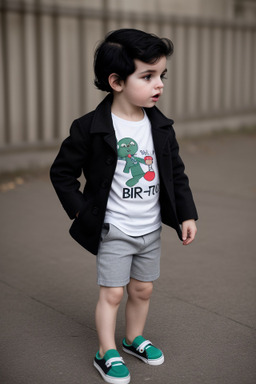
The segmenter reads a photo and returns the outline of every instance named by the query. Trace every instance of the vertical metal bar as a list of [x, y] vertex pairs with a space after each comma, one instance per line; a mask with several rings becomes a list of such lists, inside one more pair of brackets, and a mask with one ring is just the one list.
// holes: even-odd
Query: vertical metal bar
[[201, 78], [202, 68], [202, 27], [199, 23], [196, 27], [197, 27], [197, 37], [196, 35], [197, 43], [196, 62], [196, 77], [197, 81], [196, 92], [196, 113], [200, 116], [201, 112], [202, 114], [201, 107], [201, 100], [202, 90], [200, 80]]
[[231, 97], [230, 102], [230, 113], [234, 110], [235, 100], [235, 89], [236, 75], [235, 71], [236, 65], [236, 40], [235, 38], [236, 30], [233, 26], [231, 29], [231, 45], [232, 49], [231, 50], [232, 62], [233, 64], [231, 68], [230, 67], [231, 75], [231, 86], [230, 93]]
[[36, 38], [36, 53], [37, 75], [37, 100], [38, 106], [37, 110], [38, 114], [37, 129], [37, 138], [40, 142], [43, 138], [43, 91], [42, 93], [43, 85], [43, 79], [42, 56], [42, 26], [41, 13], [42, 13], [40, 5], [41, 5], [41, 0], [35, 0], [35, 14], [36, 24], [35, 28], [36, 28], [35, 32]]
[[7, 1], [3, 0], [1, 15], [1, 24], [2, 32], [1, 34], [2, 38], [3, 56], [2, 54], [3, 68], [3, 74], [4, 74], [3, 78], [4, 100], [3, 99], [4, 106], [3, 110], [4, 114], [4, 144], [10, 144], [11, 137], [10, 136], [10, 89], [9, 78], [8, 47], [8, 37], [7, 16], [8, 12], [6, 8], [6, 2]]
[[59, 57], [59, 22], [58, 11], [52, 15], [53, 31], [53, 42], [52, 46], [53, 52], [52, 50], [53, 62], [53, 98], [54, 102], [53, 115], [53, 139], [58, 139], [60, 135], [60, 107], [59, 100], [60, 86], [59, 69], [61, 64]]
[[213, 57], [213, 49], [214, 43], [213, 45], [214, 35], [214, 28], [213, 26], [209, 26], [209, 46], [210, 48], [208, 52], [209, 56], [209, 68], [208, 87], [209, 92], [208, 97], [208, 114], [212, 114], [211, 113], [213, 109], [212, 107], [213, 105], [213, 98], [214, 100], [213, 93], [213, 80], [214, 76]]
[[28, 83], [26, 67], [27, 63], [26, 49], [25, 34], [25, 10], [24, 8], [20, 15], [21, 19], [21, 32], [20, 36], [21, 56], [21, 72], [22, 76], [21, 81], [21, 94], [20, 92], [22, 109], [21, 124], [22, 133], [21, 136], [22, 139], [25, 143], [28, 139], [28, 98], [27, 85]]
[[86, 101], [86, 95], [85, 84], [87, 65], [86, 67], [87, 60], [85, 59], [85, 55], [84, 34], [84, 25], [85, 19], [82, 15], [81, 17], [78, 17], [78, 45], [79, 49], [78, 54], [78, 62], [79, 66], [78, 70], [80, 82], [79, 97], [79, 109], [81, 115], [85, 109]]
[[[177, 82], [177, 69], [176, 62], [175, 58], [173, 61], [171, 58], [171, 73], [172, 71], [171, 78], [173, 79], [173, 83], [171, 84], [170, 82], [168, 83], [171, 88], [171, 93], [170, 91], [171, 97], [171, 103], [173, 107], [172, 111], [171, 111], [173, 115], [176, 115], [177, 113], [177, 100], [176, 96]], [[177, 27], [176, 23], [173, 23], [172, 28], [173, 36], [174, 37], [170, 39], [173, 41], [174, 47], [174, 51], [173, 55], [175, 55], [175, 39]]]
[[219, 93], [220, 91], [219, 98], [220, 101], [219, 106], [219, 112], [223, 113], [224, 111], [224, 92], [223, 87], [225, 83], [224, 81], [225, 77], [225, 61], [224, 63], [225, 55], [225, 50], [226, 52], [225, 45], [226, 41], [225, 36], [225, 31], [227, 31], [227, 29], [223, 27], [220, 27], [221, 36], [220, 41], [220, 57], [219, 59], [221, 64], [220, 69], [220, 76], [219, 83], [220, 81]]
[[239, 27], [235, 29], [234, 34], [234, 39], [235, 37], [234, 44], [234, 61], [233, 59], [234, 65], [234, 87], [233, 108], [236, 112], [237, 111], [242, 108], [240, 103], [242, 90], [240, 87], [241, 63], [240, 57], [241, 58], [242, 40], [241, 30]]
[[245, 47], [245, 32], [242, 28], [240, 31], [241, 35], [241, 45], [240, 49], [241, 49], [240, 53], [242, 60], [241, 59], [239, 63], [238, 74], [238, 79], [239, 83], [238, 84], [238, 88], [240, 91], [238, 92], [239, 96], [237, 99], [238, 103], [237, 106], [242, 112], [244, 108], [245, 98], [244, 99], [245, 92], [244, 73], [244, 60], [246, 60], [245, 55], [244, 57]]
[[256, 50], [256, 34], [255, 29], [253, 29], [249, 32], [251, 32], [251, 67], [250, 65], [251, 71], [250, 78], [252, 79], [250, 83], [250, 100], [251, 100], [250, 104], [250, 108], [255, 109], [256, 97], [255, 91], [256, 83], [256, 72], [255, 68], [256, 64], [255, 60]]
[[188, 98], [189, 92], [187, 92], [188, 86], [189, 85], [188, 78], [189, 70], [188, 43], [188, 29], [189, 27], [187, 23], [185, 23], [183, 24], [184, 32], [184, 45], [182, 48], [184, 51], [184, 74], [183, 93], [182, 91], [183, 97], [183, 108], [184, 114], [183, 112], [183, 117], [187, 117], [188, 115], [188, 104], [189, 106]]
[[231, 91], [232, 84], [233, 68], [232, 62], [233, 52], [232, 31], [230, 27], [231, 26], [225, 26], [225, 28], [223, 28], [224, 37], [223, 38], [224, 42], [223, 43], [223, 64], [224, 66], [222, 83], [224, 88], [223, 89], [223, 111], [226, 115], [227, 114], [231, 108], [231, 96], [232, 98]]

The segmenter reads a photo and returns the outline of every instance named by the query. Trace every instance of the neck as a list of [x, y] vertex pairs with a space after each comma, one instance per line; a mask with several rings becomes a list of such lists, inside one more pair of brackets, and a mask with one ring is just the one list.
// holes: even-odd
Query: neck
[[140, 107], [130, 105], [126, 105], [128, 104], [121, 101], [123, 100], [117, 96], [115, 97], [114, 95], [113, 104], [112, 102], [111, 112], [117, 116], [125, 120], [134, 121], [139, 121], [143, 119], [144, 115], [143, 109]]

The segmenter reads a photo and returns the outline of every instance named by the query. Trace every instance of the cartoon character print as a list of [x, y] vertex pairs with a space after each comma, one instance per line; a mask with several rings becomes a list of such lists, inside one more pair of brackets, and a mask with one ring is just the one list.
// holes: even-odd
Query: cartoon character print
[[[123, 171], [125, 173], [131, 173], [132, 178], [127, 181], [126, 184], [128, 187], [132, 187], [137, 184], [142, 177], [148, 181], [152, 181], [155, 177], [155, 173], [152, 168], [153, 158], [150, 156], [146, 156], [142, 158], [135, 156], [138, 150], [138, 145], [134, 139], [127, 137], [118, 141], [117, 146], [118, 155], [119, 159], [124, 160], [125, 164]], [[147, 172], [144, 172], [140, 164], [146, 164], [149, 168]]]

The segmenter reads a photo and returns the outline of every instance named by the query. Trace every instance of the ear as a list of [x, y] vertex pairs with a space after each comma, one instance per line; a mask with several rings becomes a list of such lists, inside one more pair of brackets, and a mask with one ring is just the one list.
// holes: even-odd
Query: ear
[[109, 84], [113, 90], [117, 92], [121, 92], [123, 88], [123, 83], [125, 83], [121, 79], [119, 75], [115, 73], [111, 73], [108, 78]]

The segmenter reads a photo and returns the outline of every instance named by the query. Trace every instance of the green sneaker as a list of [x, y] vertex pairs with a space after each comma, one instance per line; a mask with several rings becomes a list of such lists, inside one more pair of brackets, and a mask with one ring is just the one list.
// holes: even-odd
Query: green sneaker
[[150, 365], [161, 365], [164, 361], [164, 356], [161, 350], [152, 345], [152, 343], [141, 336], [137, 336], [139, 337], [136, 337], [131, 345], [128, 345], [124, 338], [122, 343], [123, 351], [124, 351], [129, 354], [133, 355], [140, 359], [144, 362]]
[[94, 367], [98, 370], [102, 377], [107, 383], [116, 384], [128, 384], [130, 381], [130, 374], [128, 369], [125, 364], [123, 359], [119, 354], [117, 350], [111, 349], [106, 352], [103, 358], [101, 358], [98, 351], [94, 359]]

